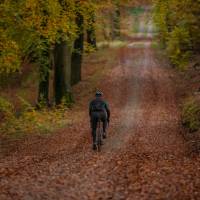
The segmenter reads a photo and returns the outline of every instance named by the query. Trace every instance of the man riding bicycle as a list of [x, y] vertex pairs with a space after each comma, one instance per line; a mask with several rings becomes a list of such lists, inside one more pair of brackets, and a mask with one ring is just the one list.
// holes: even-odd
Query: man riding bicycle
[[98, 120], [101, 120], [103, 123], [103, 136], [104, 140], [106, 137], [106, 133], [107, 123], [109, 123], [110, 117], [110, 111], [108, 103], [103, 99], [103, 93], [99, 91], [97, 91], [95, 95], [95, 99], [92, 100], [89, 105], [89, 113], [91, 124], [92, 131], [93, 143], [93, 149], [96, 150], [96, 132]]

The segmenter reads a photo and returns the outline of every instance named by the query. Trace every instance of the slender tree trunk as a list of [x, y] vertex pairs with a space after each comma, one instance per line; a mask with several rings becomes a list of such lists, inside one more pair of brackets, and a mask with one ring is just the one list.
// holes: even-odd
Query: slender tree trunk
[[39, 70], [40, 76], [39, 88], [38, 93], [38, 104], [41, 106], [48, 106], [49, 104], [49, 69], [41, 65]]
[[49, 104], [49, 78], [50, 72], [49, 74], [50, 68], [50, 55], [49, 46], [44, 40], [44, 50], [39, 49], [37, 50], [36, 50], [38, 55], [39, 69], [39, 81], [38, 98], [38, 105], [39, 107], [44, 106], [48, 106]]
[[54, 54], [55, 73], [54, 78], [54, 90], [56, 106], [62, 103], [70, 104], [72, 102], [71, 85], [71, 46], [66, 42], [68, 41], [60, 41], [62, 42], [58, 43], [55, 45]]
[[84, 20], [82, 15], [78, 13], [77, 15], [76, 22], [76, 23], [79, 28], [79, 34], [77, 39], [75, 40], [74, 45], [74, 49], [72, 55], [71, 72], [71, 84], [74, 85], [81, 81], [81, 74], [82, 58], [84, 43], [84, 33], [83, 26]]
[[90, 21], [91, 20], [90, 26], [87, 28], [87, 42], [95, 49], [97, 49], [96, 39], [95, 28], [95, 15], [93, 12], [91, 15]]
[[120, 33], [120, 7], [118, 2], [116, 2], [116, 8], [114, 13], [113, 24], [113, 39], [119, 38], [121, 34]]

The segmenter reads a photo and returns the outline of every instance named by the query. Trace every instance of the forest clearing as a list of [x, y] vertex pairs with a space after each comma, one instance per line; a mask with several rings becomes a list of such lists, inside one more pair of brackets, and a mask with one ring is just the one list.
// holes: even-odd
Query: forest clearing
[[[82, 200], [110, 199], [117, 200], [165, 200], [170, 199], [179, 200], [200, 199], [200, 59], [199, 54], [200, 24], [199, 20], [200, 4], [196, 1], [157, 0], [153, 1], [121, 0], [86, 1], [50, 0], [17, 0], [15, 4], [10, 0], [4, 1], [0, 2], [1, 29], [0, 48], [0, 200], [41, 200], [45, 199]], [[101, 152], [93, 151], [92, 146], [90, 119], [88, 112], [89, 103], [93, 98], [97, 90], [102, 91], [105, 98], [109, 103], [111, 113], [110, 122]]]

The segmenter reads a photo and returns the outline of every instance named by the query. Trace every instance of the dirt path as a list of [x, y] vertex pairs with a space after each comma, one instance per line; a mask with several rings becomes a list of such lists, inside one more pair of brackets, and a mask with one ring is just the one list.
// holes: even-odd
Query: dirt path
[[[91, 150], [89, 130], [88, 125], [87, 110], [83, 110], [82, 121], [78, 124], [72, 124], [72, 126], [49, 138], [44, 140], [38, 140], [34, 143], [29, 142], [25, 149], [21, 149], [21, 153], [13, 154], [3, 158], [0, 163], [0, 200], [6, 200], [13, 199], [17, 200], [62, 199], [92, 199], [116, 199], [114, 200], [125, 199], [151, 200], [160, 199], [200, 199], [200, 161], [199, 157], [190, 157], [187, 153], [188, 151], [181, 134], [180, 118], [175, 94], [176, 90], [173, 82], [170, 77], [172, 72], [164, 66], [157, 58], [156, 52], [151, 47], [151, 32], [149, 31], [145, 40], [137, 47], [137, 41], [133, 41], [128, 45], [119, 50], [119, 62], [105, 78], [100, 87], [104, 90], [105, 95], [111, 103], [112, 117], [111, 125], [109, 129], [109, 136], [105, 144], [101, 153], [96, 153]], [[151, 23], [148, 23], [148, 30], [152, 30]]]

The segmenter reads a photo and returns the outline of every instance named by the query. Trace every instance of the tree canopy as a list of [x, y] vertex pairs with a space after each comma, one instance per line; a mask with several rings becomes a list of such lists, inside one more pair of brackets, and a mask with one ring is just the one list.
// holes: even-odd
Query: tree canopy
[[200, 34], [199, 30], [200, 24], [200, 1], [190, 0], [178, 0], [180, 1], [172, 0], [155, 0], [154, 2], [155, 14], [154, 18], [158, 28], [159, 28], [159, 35], [162, 42], [167, 49], [170, 59], [171, 57], [172, 64], [182, 68], [186, 65], [192, 53], [199, 52], [200, 44]]

